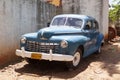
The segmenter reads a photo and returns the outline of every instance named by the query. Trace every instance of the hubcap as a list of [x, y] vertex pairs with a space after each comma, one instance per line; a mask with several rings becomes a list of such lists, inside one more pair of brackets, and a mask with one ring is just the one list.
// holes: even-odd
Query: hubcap
[[75, 66], [75, 67], [79, 64], [80, 60], [80, 56], [81, 56], [79, 52], [76, 52], [74, 56], [73, 62], [73, 66]]

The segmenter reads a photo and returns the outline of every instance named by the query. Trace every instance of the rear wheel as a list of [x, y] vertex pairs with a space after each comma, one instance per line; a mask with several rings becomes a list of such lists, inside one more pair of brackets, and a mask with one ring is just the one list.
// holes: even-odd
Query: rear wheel
[[101, 53], [101, 45], [98, 50], [94, 53], [99, 54]]
[[70, 69], [75, 69], [79, 66], [82, 56], [82, 51], [79, 49], [75, 52], [74, 56], [73, 61], [67, 62], [67, 67]]

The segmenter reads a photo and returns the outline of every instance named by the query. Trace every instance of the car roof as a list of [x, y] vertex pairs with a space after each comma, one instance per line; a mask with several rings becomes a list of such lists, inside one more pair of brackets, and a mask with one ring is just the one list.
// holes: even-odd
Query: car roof
[[95, 20], [93, 17], [85, 15], [75, 14], [63, 14], [55, 16], [55, 18], [58, 17], [71, 17], [75, 18], [86, 19]]

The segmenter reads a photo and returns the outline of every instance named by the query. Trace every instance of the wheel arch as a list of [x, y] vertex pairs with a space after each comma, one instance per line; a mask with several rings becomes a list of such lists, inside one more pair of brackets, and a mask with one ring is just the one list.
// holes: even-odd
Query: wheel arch
[[81, 49], [82, 53], [82, 57], [83, 57], [84, 51], [84, 46], [83, 45], [79, 45], [78, 49]]

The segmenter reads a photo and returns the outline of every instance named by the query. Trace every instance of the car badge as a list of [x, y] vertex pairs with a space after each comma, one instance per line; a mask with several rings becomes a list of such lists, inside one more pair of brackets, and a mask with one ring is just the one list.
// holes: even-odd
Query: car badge
[[41, 34], [41, 38], [39, 39], [46, 40], [48, 39], [46, 37], [45, 39], [43, 35], [45, 31], [42, 31]]

